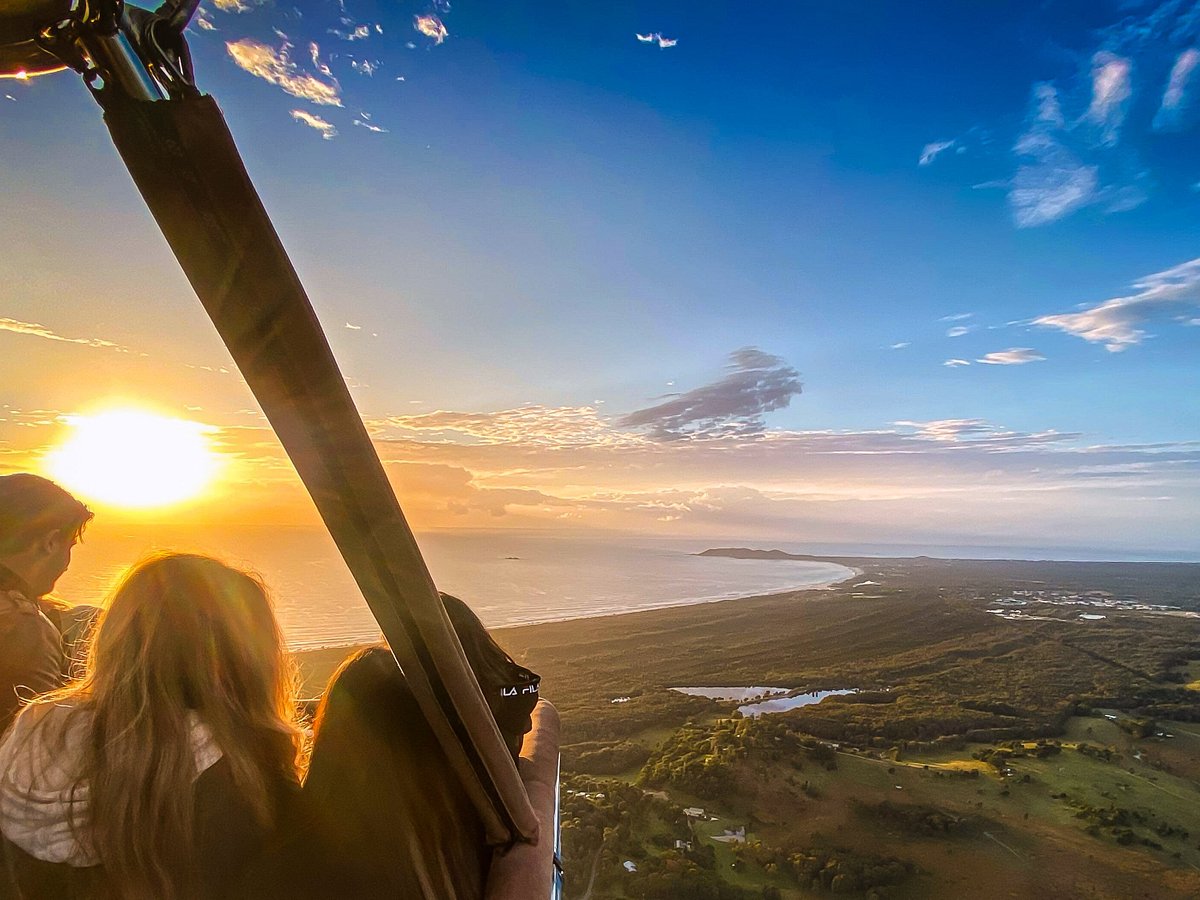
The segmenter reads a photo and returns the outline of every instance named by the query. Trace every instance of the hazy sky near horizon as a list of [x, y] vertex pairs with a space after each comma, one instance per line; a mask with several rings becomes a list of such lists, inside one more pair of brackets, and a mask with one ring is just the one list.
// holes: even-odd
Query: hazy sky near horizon
[[[207, 0], [190, 36], [200, 85], [217, 98], [318, 311], [403, 502], [416, 527], [521, 527], [830, 542], [973, 543], [1200, 552], [1200, 2], [878, 3], [533, 3]], [[176, 523], [289, 522], [311, 515], [283, 457], [113, 151], [95, 105], [74, 76], [0, 82], [0, 385], [0, 470], [32, 467], [68, 430], [62, 417], [131, 402], [209, 425], [228, 464], [218, 488], [202, 501], [158, 514]]]

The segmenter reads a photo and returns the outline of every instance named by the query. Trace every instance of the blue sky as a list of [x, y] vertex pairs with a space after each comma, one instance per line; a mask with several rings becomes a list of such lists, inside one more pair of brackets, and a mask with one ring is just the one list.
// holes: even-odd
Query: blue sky
[[[472, 499], [430, 494], [428, 522], [445, 526], [488, 491], [540, 491], [545, 507], [494, 496], [461, 524], [543, 524], [571, 514], [593, 528], [803, 535], [803, 522], [835, 521], [853, 538], [872, 538], [871, 521], [911, 512], [914, 540], [946, 533], [1063, 540], [1196, 551], [1200, 433], [1200, 246], [1200, 3], [775, 4], [753, 9], [730, 3], [533, 4], [208, 1], [191, 37], [200, 85], [217, 97], [330, 334], [363, 411], [382, 439], [405, 442], [403, 461], [464, 471]], [[10, 406], [62, 413], [131, 394], [229, 428], [251, 403], [235, 377], [218, 377], [227, 361], [111, 150], [93, 103], [70, 75], [0, 84], [0, 185], [21, 216], [5, 216], [0, 277], [14, 288], [0, 302]], [[839, 434], [849, 455], [880, 433], [897, 442], [860, 470], [821, 466], [812, 439]], [[978, 477], [995, 477], [1008, 518], [942, 497], [942, 486], [959, 484], [963, 501]], [[757, 491], [754, 503], [679, 500], [717, 489]], [[648, 495], [671, 495], [672, 512], [639, 519]], [[801, 473], [823, 488], [820, 511], [804, 504]], [[115, 343], [128, 354], [44, 336], [61, 337]], [[730, 356], [745, 347], [764, 355], [748, 368]], [[40, 451], [22, 432], [13, 454]], [[1069, 524], [1075, 520], [1104, 515], [1110, 527]], [[595, 510], [627, 499], [610, 521]], [[479, 445], [501, 446], [488, 461], [476, 457]], [[532, 445], [558, 455], [534, 464]], [[649, 463], [622, 442], [641, 441]], [[763, 451], [793, 440], [789, 454]]]

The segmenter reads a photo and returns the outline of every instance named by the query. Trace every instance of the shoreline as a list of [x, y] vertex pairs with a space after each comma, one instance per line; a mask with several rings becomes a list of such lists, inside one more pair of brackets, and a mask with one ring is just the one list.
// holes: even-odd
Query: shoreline
[[[515, 622], [488, 627], [489, 632], [499, 632], [576, 621], [590, 621], [636, 615], [642, 613], [710, 605], [728, 602], [781, 597], [811, 591], [830, 591], [850, 580], [864, 575], [863, 569], [830, 560], [816, 559], [815, 562], [826, 562], [847, 569], [848, 573], [838, 578], [802, 586], [773, 590], [768, 593], [741, 593], [724, 596], [674, 600], [631, 608], [571, 614], [527, 621]], [[352, 649], [375, 643], [370, 640], [351, 640], [333, 640], [327, 643], [308, 644], [288, 648], [290, 653], [297, 656], [312, 653], [342, 649]]]

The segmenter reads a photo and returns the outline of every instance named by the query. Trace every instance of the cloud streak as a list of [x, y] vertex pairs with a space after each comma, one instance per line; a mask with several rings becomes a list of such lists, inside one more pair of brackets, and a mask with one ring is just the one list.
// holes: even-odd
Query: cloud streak
[[1046, 359], [1046, 357], [1037, 351], [1030, 348], [1011, 348], [1006, 350], [990, 352], [975, 361], [979, 363], [989, 365], [1021, 365]]
[[754, 348], [743, 348], [731, 354], [730, 373], [717, 381], [679, 395], [654, 406], [632, 412], [619, 421], [625, 427], [645, 430], [653, 440], [663, 441], [730, 436], [755, 436], [765, 431], [764, 413], [787, 407], [793, 397], [801, 394], [802, 386], [797, 371], [778, 357]]
[[1099, 174], [1097, 166], [1084, 164], [1064, 141], [1065, 125], [1056, 88], [1042, 83], [1034, 88], [1034, 110], [1030, 124], [1014, 146], [1014, 152], [1023, 160], [1010, 183], [1008, 197], [1015, 224], [1019, 227], [1033, 227], [1053, 222], [1095, 201], [1099, 190]]
[[335, 126], [321, 117], [299, 109], [293, 109], [290, 114], [294, 120], [319, 132], [324, 140], [330, 140], [337, 136], [338, 132]]
[[1200, 257], [1166, 270], [1146, 276], [1133, 283], [1134, 293], [1114, 298], [1074, 313], [1041, 316], [1033, 320], [1033, 324], [1044, 327], [1055, 328], [1090, 342], [1103, 344], [1109, 352], [1119, 352], [1142, 342], [1146, 335], [1143, 325], [1153, 320], [1175, 317], [1185, 319], [1200, 308]]
[[0, 317], [0, 331], [35, 337], [50, 341], [80, 345], [124, 353], [131, 351], [113, 342], [98, 338], [84, 338], [64, 336], [41, 324], [25, 322], [5, 317]]
[[655, 32], [647, 34], [636, 33], [636, 37], [639, 42], [646, 43], [656, 43], [658, 47], [664, 49], [673, 47], [678, 44], [678, 40], [666, 38], [660, 33]]
[[1102, 50], [1093, 56], [1092, 81], [1092, 100], [1085, 117], [1100, 129], [1100, 142], [1107, 146], [1115, 145], [1119, 139], [1119, 131], [1124, 121], [1127, 106], [1132, 94], [1131, 80], [1132, 66], [1130, 60]]
[[1188, 88], [1194, 72], [1200, 64], [1200, 50], [1189, 48], [1178, 55], [1169, 75], [1167, 87], [1164, 91], [1159, 109], [1152, 125], [1157, 130], [1162, 131], [1177, 130], [1184, 126], [1184, 114], [1189, 104]]
[[932, 164], [940, 155], [956, 146], [956, 140], [949, 140], [927, 143], [923, 148], [918, 161], [918, 165], [923, 167]]
[[290, 95], [318, 105], [342, 106], [340, 87], [335, 80], [325, 81], [302, 71], [290, 57], [288, 43], [277, 49], [252, 39], [248, 38], [226, 43], [227, 51], [235, 63], [248, 73], [277, 86]]

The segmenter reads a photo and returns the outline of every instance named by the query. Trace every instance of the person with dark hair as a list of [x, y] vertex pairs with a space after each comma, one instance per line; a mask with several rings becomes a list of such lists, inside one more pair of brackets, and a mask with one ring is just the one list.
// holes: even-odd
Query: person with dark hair
[[300, 790], [298, 768], [301, 741], [294, 692], [294, 669], [264, 586], [257, 578], [206, 556], [166, 552], [133, 566], [116, 588], [98, 624], [83, 677], [24, 706], [0, 744], [0, 829], [9, 863], [23, 900], [206, 900], [274, 895], [272, 880], [263, 881], [264, 870], [271, 871], [284, 821], [292, 819]]
[[32, 474], [20, 473], [0, 476], [0, 734], [8, 727], [22, 700], [59, 687], [72, 668], [73, 646], [81, 640], [90, 618], [47, 597], [70, 564], [71, 552], [94, 513], [55, 483]]
[[[491, 856], [478, 813], [448, 762], [394, 658], [384, 646], [364, 649], [345, 662], [332, 678], [316, 717], [310, 766], [303, 790], [311, 828], [309, 857], [313, 862], [303, 894], [315, 898], [409, 898], [423, 900], [481, 900]], [[511, 660], [462, 601], [444, 594], [442, 601], [508, 747], [517, 755], [537, 700], [538, 676]]]
[[507, 652], [501, 648], [469, 606], [459, 598], [441, 592], [443, 604], [499, 729], [515, 761], [519, 756], [524, 737], [532, 728], [532, 712], [539, 698], [540, 677], [527, 668], [515, 662]]

